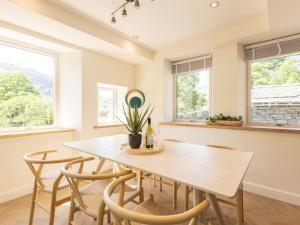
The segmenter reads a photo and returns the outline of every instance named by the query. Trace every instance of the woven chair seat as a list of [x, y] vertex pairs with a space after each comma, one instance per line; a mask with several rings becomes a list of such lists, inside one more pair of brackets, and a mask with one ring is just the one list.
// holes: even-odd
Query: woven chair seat
[[[110, 180], [99, 180], [92, 182], [79, 189], [82, 199], [86, 207], [85, 209], [82, 209], [86, 214], [95, 218], [97, 217], [98, 213], [98, 209], [100, 204], [103, 200], [103, 193], [108, 184], [112, 181]], [[128, 185], [125, 185], [125, 193], [129, 193], [137, 190]], [[114, 190], [113, 198], [117, 199], [120, 189], [116, 188], [115, 192]]]

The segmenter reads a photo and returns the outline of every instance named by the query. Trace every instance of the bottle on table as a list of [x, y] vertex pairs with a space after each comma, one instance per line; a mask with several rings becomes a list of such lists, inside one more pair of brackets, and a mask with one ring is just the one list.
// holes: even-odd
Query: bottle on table
[[153, 148], [154, 136], [154, 132], [151, 126], [151, 118], [148, 118], [148, 127], [147, 125], [145, 140], [146, 148]]

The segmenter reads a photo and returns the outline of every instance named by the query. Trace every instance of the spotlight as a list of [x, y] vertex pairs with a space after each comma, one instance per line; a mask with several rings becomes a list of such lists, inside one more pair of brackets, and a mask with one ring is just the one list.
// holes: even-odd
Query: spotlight
[[116, 23], [116, 19], [114, 15], [113, 15], [111, 19], [111, 23], [114, 24]]
[[139, 0], [135, 0], [135, 5], [134, 3], [135, 8], [139, 8], [140, 7], [140, 3]]
[[122, 14], [125, 18], [127, 16], [127, 12], [125, 8], [125, 6], [122, 12]]

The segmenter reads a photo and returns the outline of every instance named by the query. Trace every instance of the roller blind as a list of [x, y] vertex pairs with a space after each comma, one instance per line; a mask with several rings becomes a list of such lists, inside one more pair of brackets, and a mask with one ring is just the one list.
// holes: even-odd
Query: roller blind
[[191, 72], [208, 68], [211, 68], [212, 66], [212, 57], [211, 55], [207, 55], [207, 56], [182, 61], [178, 62], [173, 62], [172, 65], [172, 73], [175, 74], [179, 74], [189, 72]]
[[287, 55], [289, 54], [300, 53], [300, 36], [298, 35], [296, 36], [292, 36], [287, 38], [283, 38], [263, 43], [245, 46], [245, 60], [249, 61], [252, 60], [257, 60]]

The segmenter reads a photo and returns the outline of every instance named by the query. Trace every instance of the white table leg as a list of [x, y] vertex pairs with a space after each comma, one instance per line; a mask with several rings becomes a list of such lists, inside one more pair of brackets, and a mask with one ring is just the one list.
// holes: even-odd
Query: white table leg
[[225, 225], [225, 223], [224, 219], [223, 214], [220, 207], [216, 197], [214, 194], [207, 193], [207, 194], [212, 205], [217, 215], [219, 221], [221, 225]]

